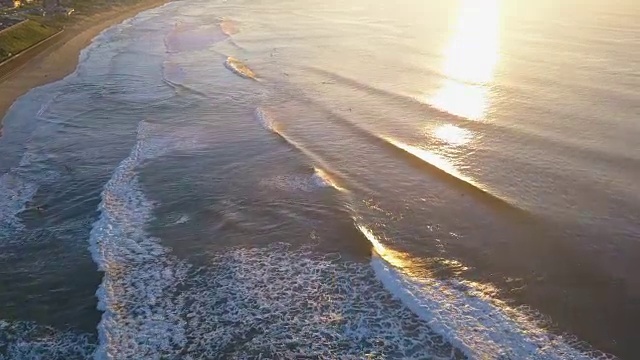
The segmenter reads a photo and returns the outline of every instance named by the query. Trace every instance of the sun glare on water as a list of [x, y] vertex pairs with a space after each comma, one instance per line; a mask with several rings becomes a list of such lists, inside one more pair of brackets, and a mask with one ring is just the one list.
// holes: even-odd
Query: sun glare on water
[[445, 124], [437, 127], [433, 132], [434, 136], [448, 145], [454, 146], [458, 146], [463, 145], [469, 142], [472, 138], [472, 134], [467, 130], [457, 126], [450, 124]]
[[444, 52], [444, 60], [442, 71], [445, 78], [436, 92], [429, 97], [428, 103], [444, 111], [473, 120], [481, 120], [485, 114], [488, 106], [488, 94], [495, 67], [499, 59], [499, 0], [460, 0], [460, 10], [456, 26], [448, 46]]

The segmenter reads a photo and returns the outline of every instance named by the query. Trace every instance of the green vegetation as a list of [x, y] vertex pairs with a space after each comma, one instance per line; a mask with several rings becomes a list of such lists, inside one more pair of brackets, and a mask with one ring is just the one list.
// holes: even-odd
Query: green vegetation
[[28, 20], [0, 33], [0, 62], [20, 52], [58, 32], [56, 28], [41, 24], [32, 20]]

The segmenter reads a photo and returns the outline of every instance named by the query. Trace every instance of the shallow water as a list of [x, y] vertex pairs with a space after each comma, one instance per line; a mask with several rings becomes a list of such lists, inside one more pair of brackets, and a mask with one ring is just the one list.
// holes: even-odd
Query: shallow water
[[551, 359], [636, 358], [637, 324], [640, 320], [640, 283], [635, 275], [640, 254], [640, 136], [640, 25], [640, 6], [633, 1], [545, 2], [483, 0], [450, 2], [403, 0], [397, 3], [351, 1], [179, 1], [141, 14], [102, 33], [82, 55], [77, 71], [63, 80], [35, 89], [16, 101], [5, 118], [0, 147], [0, 358], [297, 358], [446, 358]]

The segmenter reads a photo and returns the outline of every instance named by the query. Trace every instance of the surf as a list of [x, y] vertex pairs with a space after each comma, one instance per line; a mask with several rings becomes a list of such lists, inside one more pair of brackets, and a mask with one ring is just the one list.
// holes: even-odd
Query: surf
[[[283, 243], [272, 244], [266, 247], [234, 248], [210, 255], [209, 266], [194, 268], [186, 261], [177, 258], [144, 228], [153, 218], [154, 205], [142, 190], [138, 176], [139, 167], [168, 153], [172, 148], [154, 134], [149, 124], [142, 122], [139, 127], [137, 141], [130, 153], [116, 168], [103, 190], [99, 219], [94, 225], [89, 238], [91, 254], [105, 276], [97, 294], [103, 315], [98, 327], [99, 343], [94, 357], [98, 359], [119, 358], [139, 358], [141, 354], [153, 357], [200, 356], [241, 358], [257, 354], [268, 357], [285, 358], [301, 355], [316, 357], [358, 357], [364, 353], [393, 355], [400, 358], [429, 357], [459, 359], [459, 353], [433, 333], [428, 326], [391, 297], [375, 279], [372, 269], [366, 264], [341, 261], [339, 256], [315, 252], [312, 246], [294, 249]], [[300, 339], [318, 338], [322, 341], [300, 342]]]
[[96, 347], [94, 340], [91, 334], [80, 333], [69, 330], [62, 330], [28, 321], [12, 321], [0, 320], [0, 358], [5, 359], [90, 359], [94, 352]]
[[340, 192], [349, 192], [345, 187], [341, 185], [342, 181], [339, 175], [329, 169], [331, 168], [326, 164], [317, 156], [308, 150], [290, 137], [286, 135], [280, 124], [276, 120], [274, 114], [269, 110], [263, 107], [259, 107], [254, 111], [254, 115], [258, 122], [267, 130], [276, 135], [285, 142], [308, 157], [313, 164], [313, 178], [316, 184], [323, 186], [329, 186]]
[[480, 196], [489, 202], [493, 203], [500, 206], [516, 207], [508, 201], [493, 193], [477, 182], [461, 173], [453, 164], [443, 157], [435, 153], [417, 146], [410, 145], [386, 136], [376, 136], [385, 146], [406, 157], [410, 161], [414, 162], [418, 160], [417, 164], [424, 167], [438, 177], [443, 179], [449, 183], [464, 189], [469, 193]]
[[240, 77], [256, 81], [260, 81], [259, 80], [256, 75], [249, 67], [239, 60], [233, 57], [228, 56], [224, 63], [225, 67]]
[[[142, 162], [163, 155], [168, 147], [160, 146], [151, 138], [148, 124], [142, 121], [138, 127], [137, 142], [129, 156], [119, 164], [101, 194], [102, 200], [99, 206], [100, 217], [91, 230], [89, 242], [92, 256], [103, 276], [103, 280], [97, 292], [99, 309], [104, 313], [98, 326], [99, 346], [95, 355], [95, 359], [107, 359], [115, 356], [127, 358], [159, 351], [184, 343], [183, 331], [169, 306], [153, 307], [163, 300], [173, 281], [177, 277], [183, 276], [185, 269], [168, 266], [167, 251], [144, 231], [144, 226], [151, 218], [152, 205], [140, 189], [136, 169]], [[135, 322], [128, 318], [130, 312], [138, 312]], [[132, 300], [128, 305], [122, 301], [127, 299]]]
[[408, 255], [385, 247], [371, 230], [361, 223], [354, 224], [372, 244], [371, 266], [378, 279], [389, 292], [423, 320], [429, 323], [431, 328], [464, 353], [468, 358], [545, 359], [608, 359], [608, 355], [574, 347], [570, 336], [553, 334], [544, 329], [537, 319], [539, 315], [510, 307], [496, 299], [490, 298], [482, 292], [482, 285], [454, 278], [447, 280], [425, 277], [415, 277], [407, 274], [403, 267], [409, 267], [410, 260]]
[[373, 144], [377, 144], [403, 159], [451, 185], [459, 188], [483, 201], [493, 205], [497, 208], [502, 208], [516, 211], [519, 213], [525, 212], [511, 201], [496, 194], [462, 173], [444, 157], [422, 148], [404, 143], [389, 136], [374, 133], [351, 121], [345, 117], [335, 113], [331, 110], [319, 105], [323, 110], [328, 113], [327, 119], [336, 123], [344, 126], [353, 131], [357, 135], [363, 137]]
[[47, 164], [48, 156], [39, 153], [34, 150], [28, 148], [20, 160], [19, 164], [4, 174], [0, 176], [0, 234], [9, 235], [25, 228], [20, 218], [20, 214], [36, 207], [29, 205], [42, 185], [54, 182], [60, 177], [60, 173]]

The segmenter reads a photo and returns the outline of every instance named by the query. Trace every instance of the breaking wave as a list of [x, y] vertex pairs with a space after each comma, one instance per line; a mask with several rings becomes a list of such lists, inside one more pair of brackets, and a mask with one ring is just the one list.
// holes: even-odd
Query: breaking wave
[[335, 176], [324, 170], [318, 167], [314, 167], [314, 178], [317, 182], [326, 186], [334, 188], [336, 190], [343, 192], [347, 192], [347, 189], [339, 185], [339, 183]]
[[329, 109], [325, 109], [329, 115], [327, 118], [344, 126], [353, 131], [355, 135], [363, 137], [373, 144], [377, 144], [418, 167], [422, 168], [430, 174], [441, 179], [451, 185], [463, 189], [468, 193], [475, 196], [484, 201], [493, 205], [497, 208], [501, 208], [515, 211], [519, 214], [523, 211], [508, 200], [501, 197], [477, 182], [461, 173], [453, 164], [443, 157], [431, 151], [415, 146], [407, 144], [395, 139], [382, 135], [374, 133], [338, 114]]
[[225, 67], [237, 75], [241, 77], [257, 81], [258, 79], [255, 73], [246, 65], [237, 59], [232, 57], [228, 57], [224, 63]]
[[0, 176], [0, 234], [6, 234], [23, 229], [23, 226], [19, 218], [19, 214], [27, 209], [27, 205], [34, 197], [40, 185], [56, 180], [59, 174], [54, 170], [47, 168], [43, 163], [46, 159], [46, 157], [27, 150], [21, 159], [19, 165], [8, 172]]
[[10, 173], [6, 173], [0, 177], [0, 233], [10, 232], [20, 230], [24, 227], [17, 216], [26, 209], [26, 205], [34, 196], [37, 190], [38, 186], [31, 182], [16, 174]]
[[[318, 157], [308, 151], [295, 141], [287, 136], [280, 128], [273, 115], [269, 113], [267, 109], [260, 107], [255, 110], [255, 116], [258, 121], [264, 128], [277, 135], [286, 142], [310, 158], [314, 162], [320, 164], [320, 166], [313, 166], [313, 170], [314, 172], [311, 178], [297, 179], [292, 181], [296, 183], [302, 183], [305, 185], [299, 186], [293, 186], [293, 188], [326, 187], [331, 187], [339, 191], [344, 192], [348, 191], [344, 187], [340, 186], [336, 175], [325, 169], [327, 168]], [[285, 177], [287, 181], [284, 182], [290, 182], [291, 177]]]
[[336, 181], [328, 173], [317, 167], [314, 166], [312, 175], [302, 174], [278, 175], [273, 177], [262, 179], [260, 181], [260, 185], [285, 191], [298, 191], [309, 192], [323, 188], [331, 188], [343, 192], [347, 190], [339, 186]]
[[290, 249], [286, 244], [276, 244], [261, 248], [233, 248], [211, 255], [206, 266], [197, 268], [176, 257], [155, 238], [146, 233], [145, 226], [152, 218], [153, 205], [146, 197], [141, 189], [135, 169], [146, 161], [165, 154], [167, 147], [148, 133], [143, 122], [139, 130], [138, 141], [131, 153], [118, 167], [104, 189], [100, 206], [101, 216], [94, 226], [90, 238], [90, 249], [105, 278], [98, 292], [100, 310], [104, 311], [99, 327], [99, 344], [96, 359], [116, 357], [120, 359], [193, 357], [208, 358], [256, 358], [263, 357], [290, 358], [301, 357], [357, 359], [364, 358], [462, 358], [460, 354], [416, 316], [390, 295], [375, 278], [372, 268], [365, 263], [342, 261], [338, 255], [318, 255], [312, 248]]
[[519, 359], [538, 359], [542, 360], [561, 359], [579, 359], [586, 360], [615, 358], [600, 352], [578, 350], [570, 337], [552, 334], [541, 327], [534, 314], [511, 308], [487, 297], [480, 289], [480, 285], [458, 279], [442, 280], [426, 278], [418, 279], [405, 274], [386, 260], [395, 261], [395, 251], [386, 251], [372, 232], [362, 225], [356, 225], [374, 246], [371, 265], [377, 277], [390, 292], [423, 320], [429, 323], [430, 327], [470, 358]]
[[174, 62], [168, 60], [163, 62], [162, 69], [162, 77], [164, 82], [173, 88], [177, 90], [182, 90], [188, 93], [194, 94], [204, 98], [208, 98], [208, 95], [187, 85], [185, 80], [187, 76], [185, 69], [178, 64]]
[[89, 359], [95, 350], [96, 346], [94, 340], [91, 335], [87, 334], [78, 333], [71, 331], [61, 331], [48, 326], [39, 325], [33, 322], [19, 321], [11, 322], [0, 320], [0, 360], [21, 359]]

